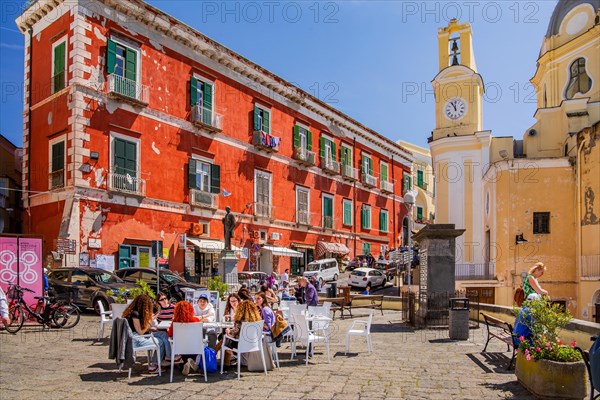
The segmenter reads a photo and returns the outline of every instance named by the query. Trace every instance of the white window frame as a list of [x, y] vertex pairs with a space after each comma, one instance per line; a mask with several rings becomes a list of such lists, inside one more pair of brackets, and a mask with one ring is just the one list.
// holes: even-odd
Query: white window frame
[[[261, 110], [269, 113], [269, 132], [264, 132], [270, 135], [274, 134], [273, 133], [272, 118], [272, 111], [271, 107], [268, 107], [256, 102], [255, 101], [254, 105]], [[261, 120], [260, 129], [262, 132], [262, 128], [264, 124], [262, 122], [262, 116], [260, 116]]]
[[[209, 79], [204, 76], [195, 72], [191, 75], [198, 81], [200, 81], [204, 83], [210, 84], [212, 89], [212, 95], [211, 114], [215, 113], [216, 88], [216, 84], [213, 79]], [[202, 101], [202, 109], [204, 105]], [[198, 92], [198, 87], [196, 88], [197, 92]]]
[[[353, 150], [351, 146], [347, 145], [342, 142], [339, 147], [350, 150], [349, 153], [350, 160], [349, 161], [348, 165], [351, 167], [353, 167]], [[340, 164], [341, 162], [341, 156], [340, 158]]]
[[[297, 185], [296, 188], [296, 210], [297, 216], [300, 211], [301, 211], [299, 205], [300, 205], [299, 200], [299, 192], [306, 192], [307, 196], [307, 207], [306, 211], [308, 215], [307, 216], [307, 220], [310, 224], [310, 189], [307, 187], [299, 185]], [[296, 222], [299, 222], [298, 217]]]
[[322, 193], [321, 209], [322, 219], [322, 226], [325, 227], [325, 217], [326, 217], [324, 213], [325, 207], [324, 209], [325, 198], [327, 198], [331, 199], [331, 206], [332, 204], [331, 213], [331, 228], [327, 228], [330, 229], [334, 229], [335, 204], [334, 199], [336, 198], [332, 195], [327, 193]]
[[333, 138], [326, 134], [321, 134], [321, 137], [325, 139], [325, 144], [324, 142], [325, 150], [325, 158], [328, 162], [332, 162], [334, 158], [333, 151], [333, 146], [334, 142]]
[[[369, 222], [368, 226], [364, 226], [364, 228], [363, 228], [362, 219], [361, 222], [361, 228], [365, 229], [372, 229], [372, 209], [371, 205], [365, 204], [363, 204], [363, 210], [367, 209], [369, 213], [369, 217], [368, 222]], [[362, 211], [361, 213], [361, 220], [362, 218]]]
[[[354, 218], [354, 214], [353, 201], [350, 199], [343, 199], [342, 204], [342, 224], [346, 226], [353, 226]], [[351, 211], [350, 216], [350, 224], [345, 224], [344, 215], [345, 205], [349, 203]]]
[[[384, 231], [380, 225], [380, 231], [383, 232], [389, 232], [389, 214], [388, 210], [381, 209], [380, 212], [381, 214], [385, 214], [386, 216], [386, 226]], [[381, 220], [381, 215], [380, 217], [380, 222]]]
[[[367, 158], [371, 161], [371, 164], [373, 164], [373, 159], [372, 155], [364, 152], [363, 151], [362, 156], [363, 165], [361, 165], [361, 171], [363, 170], [365, 171], [364, 173], [369, 175], [368, 168], [364, 168], [366, 167], [365, 162]], [[373, 174], [374, 172], [374, 167], [373, 169]]]
[[[203, 192], [210, 193], [210, 184], [212, 169], [213, 164], [214, 166], [214, 160], [209, 158], [200, 156], [192, 153], [191, 158], [197, 161], [197, 166], [198, 168], [198, 164], [206, 164], [209, 166], [209, 170], [207, 178], [208, 180], [208, 190], [203, 190], [202, 188], [196, 189]], [[198, 175], [198, 171], [196, 170], [195, 174]]]
[[[64, 36], [57, 40], [52, 44], [51, 55], [52, 53], [52, 58], [50, 71], [51, 77], [50, 75], [50, 80], [52, 87], [52, 92], [54, 95], [54, 88], [53, 81], [54, 77], [55, 53], [55, 48], [59, 45], [64, 42], [65, 44], [65, 74], [68, 74], [68, 34], [65, 34]], [[65, 76], [65, 88], [69, 85]]]
[[141, 84], [142, 82], [141, 76], [142, 64], [141, 49], [139, 44], [121, 37], [112, 34], [109, 39], [119, 45], [130, 48], [136, 52], [136, 78], [135, 82]]
[[259, 175], [269, 176], [269, 200], [268, 205], [272, 207], [272, 193], [273, 195], [272, 188], [273, 182], [272, 177], [272, 173], [263, 170], [255, 169], [254, 174], [254, 202], [258, 204], [258, 197], [257, 184]]
[[137, 159], [136, 168], [136, 176], [138, 179], [141, 178], [141, 139], [137, 138], [127, 135], [111, 131], [110, 130], [109, 151], [109, 172], [112, 173], [114, 168], [114, 155], [113, 144], [115, 138], [132, 142], [136, 143], [136, 161]]
[[64, 134], [49, 140], [48, 153], [48, 161], [49, 159], [48, 168], [48, 188], [52, 188], [52, 149], [53, 145], [58, 144], [56, 143], [64, 142], [64, 154], [63, 177], [64, 187], [68, 186], [66, 180], [67, 160], [67, 155], [66, 134]]

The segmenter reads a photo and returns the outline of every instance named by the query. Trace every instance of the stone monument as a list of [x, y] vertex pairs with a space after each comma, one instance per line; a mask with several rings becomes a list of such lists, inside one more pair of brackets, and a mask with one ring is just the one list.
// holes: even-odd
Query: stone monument
[[434, 321], [447, 321], [448, 313], [448, 298], [453, 296], [455, 289], [455, 239], [464, 233], [465, 229], [455, 229], [455, 224], [433, 224], [427, 225], [412, 237], [419, 245], [419, 256], [420, 282], [418, 302], [419, 308], [416, 314], [416, 325], [421, 326], [435, 324], [440, 325]]
[[226, 275], [236, 272], [236, 269], [238, 260], [231, 246], [231, 240], [234, 236], [234, 231], [236, 224], [235, 218], [229, 206], [225, 207], [226, 215], [222, 220], [224, 227], [224, 250], [221, 251], [219, 258], [219, 272], [224, 282], [227, 282]]

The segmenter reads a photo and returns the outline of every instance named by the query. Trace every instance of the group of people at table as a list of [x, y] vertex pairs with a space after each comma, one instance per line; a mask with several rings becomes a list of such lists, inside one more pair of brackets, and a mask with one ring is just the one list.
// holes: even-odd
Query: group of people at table
[[[226, 301], [221, 324], [216, 324], [216, 311], [205, 294], [201, 294], [195, 304], [182, 300], [173, 305], [165, 294], [160, 293], [157, 302], [147, 295], [140, 295], [123, 311], [122, 318], [126, 319], [133, 333], [132, 341], [135, 347], [142, 347], [153, 343], [152, 338], [145, 336], [150, 332], [159, 345], [161, 357], [170, 356], [172, 347], [168, 339], [173, 336], [173, 323], [187, 323], [202, 322], [206, 324], [205, 335], [208, 340], [208, 346], [218, 352], [227, 337], [238, 338], [243, 322], [252, 322], [263, 321], [263, 333], [267, 342], [271, 342], [271, 331], [276, 319], [272, 306], [280, 301], [274, 289], [264, 284], [259, 292], [252, 295], [246, 286], [242, 286], [238, 292], [229, 294]], [[301, 298], [294, 297], [289, 290], [289, 282], [285, 281], [280, 290], [282, 300], [295, 300], [309, 306], [318, 306], [318, 296], [315, 288], [306, 278], [300, 277], [298, 285], [303, 289]], [[186, 360], [180, 355], [176, 355], [174, 363], [180, 365], [184, 375], [188, 375], [190, 370], [197, 371], [200, 358], [195, 355], [185, 356]], [[158, 373], [159, 369], [156, 351], [147, 369], [151, 373]], [[228, 349], [225, 353], [224, 366], [230, 366], [232, 362], [232, 353]], [[160, 329], [169, 326], [165, 331]]]

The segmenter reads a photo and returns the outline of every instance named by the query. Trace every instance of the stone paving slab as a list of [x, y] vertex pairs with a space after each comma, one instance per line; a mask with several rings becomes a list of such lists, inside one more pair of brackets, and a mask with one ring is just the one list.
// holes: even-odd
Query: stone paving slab
[[[372, 325], [373, 353], [369, 355], [363, 338], [352, 338], [350, 352], [345, 355], [345, 333], [353, 319], [335, 320], [331, 345], [331, 363], [327, 363], [324, 345], [318, 344], [307, 368], [302, 349], [295, 360], [290, 360], [290, 347], [285, 343], [279, 350], [281, 368], [268, 373], [249, 372], [242, 367], [241, 381], [236, 379], [236, 370], [210, 374], [206, 384], [201, 373], [185, 377], [175, 370], [173, 383], [169, 383], [169, 370], [161, 377], [147, 373], [147, 365], [137, 364], [132, 373], [132, 380], [128, 381], [126, 371], [119, 373], [113, 361], [108, 359], [108, 328], [104, 341], [96, 342], [98, 317], [90, 314], [84, 315], [80, 323], [73, 330], [41, 332], [38, 326], [27, 327], [16, 335], [0, 332], [0, 399], [131, 399], [202, 399], [247, 400], [272, 398], [281, 399], [349, 400], [388, 399], [533, 399], [517, 381], [513, 371], [506, 371], [505, 367], [511, 355], [504, 344], [491, 342], [486, 353], [481, 353], [485, 342], [485, 328], [471, 329], [469, 340], [461, 342], [449, 341], [447, 330], [414, 330], [402, 322], [400, 312], [386, 311], [383, 316], [377, 311]], [[367, 311], [356, 310], [355, 320], [364, 318]], [[145, 363], [145, 354], [137, 359]]]

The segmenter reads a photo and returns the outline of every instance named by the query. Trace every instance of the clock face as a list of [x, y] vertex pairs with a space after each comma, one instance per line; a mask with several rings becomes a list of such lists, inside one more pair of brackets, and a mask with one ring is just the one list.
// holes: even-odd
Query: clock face
[[466, 114], [467, 107], [466, 103], [460, 98], [453, 98], [446, 102], [444, 109], [444, 115], [448, 118], [452, 120], [456, 120], [461, 118]]

